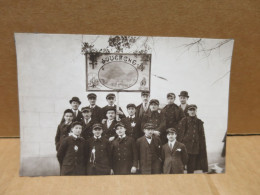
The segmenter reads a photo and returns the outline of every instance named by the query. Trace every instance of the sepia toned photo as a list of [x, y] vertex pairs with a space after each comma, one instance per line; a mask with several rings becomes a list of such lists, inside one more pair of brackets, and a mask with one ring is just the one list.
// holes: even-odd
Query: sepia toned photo
[[109, 175], [125, 175], [172, 174], [225, 173], [225, 154], [228, 114], [229, 86], [232, 54], [234, 39], [222, 39], [136, 36], [114, 35], [47, 34], [23, 33], [15, 33], [19, 96], [21, 150], [20, 157], [20, 176]]

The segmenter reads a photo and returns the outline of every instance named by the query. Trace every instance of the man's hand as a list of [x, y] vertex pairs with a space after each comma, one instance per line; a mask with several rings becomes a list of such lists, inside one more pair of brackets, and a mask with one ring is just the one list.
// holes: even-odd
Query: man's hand
[[114, 175], [113, 168], [112, 170], [111, 168], [110, 175]]
[[108, 119], [103, 119], [102, 122], [102, 124], [105, 124], [107, 120]]
[[131, 169], [131, 173], [135, 174], [137, 170], [136, 167], [133, 166]]
[[160, 131], [155, 130], [154, 133], [154, 135], [159, 136], [160, 136]]
[[110, 142], [114, 140], [116, 138], [114, 137], [110, 137], [109, 140]]

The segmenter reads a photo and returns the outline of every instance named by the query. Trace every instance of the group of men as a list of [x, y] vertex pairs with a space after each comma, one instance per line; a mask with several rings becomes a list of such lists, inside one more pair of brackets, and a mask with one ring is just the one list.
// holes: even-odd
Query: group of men
[[106, 98], [108, 104], [102, 108], [96, 105], [97, 96], [93, 92], [87, 95], [89, 106], [83, 107], [79, 110], [81, 102], [78, 97], [74, 97], [70, 100], [71, 108], [66, 110], [58, 127], [55, 139], [58, 160], [60, 164], [60, 171], [61, 175], [97, 175], [120, 174], [154, 174], [167, 173], [171, 174], [178, 173], [184, 173], [186, 168], [187, 173], [192, 173], [196, 170], [208, 171], [208, 165], [206, 147], [205, 135], [202, 121], [196, 117], [197, 110], [197, 106], [193, 104], [188, 105], [187, 101], [189, 97], [188, 92], [182, 91], [179, 95], [179, 99], [181, 103], [179, 106], [174, 103], [176, 97], [174, 93], [167, 93], [167, 104], [163, 109], [159, 109], [160, 102], [156, 99], [150, 99], [150, 95], [149, 91], [141, 92], [142, 103], [137, 106], [134, 104], [128, 104], [127, 107], [128, 116], [125, 115], [121, 108], [115, 105], [116, 99], [115, 94], [109, 93]]

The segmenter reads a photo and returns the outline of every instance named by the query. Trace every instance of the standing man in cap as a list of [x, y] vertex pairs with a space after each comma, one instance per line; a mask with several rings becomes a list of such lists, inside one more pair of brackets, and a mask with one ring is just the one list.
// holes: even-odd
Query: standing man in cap
[[103, 125], [103, 131], [104, 137], [106, 137], [109, 141], [113, 141], [116, 137], [115, 126], [117, 122], [116, 119], [116, 111], [115, 107], [111, 106], [107, 106], [109, 107], [106, 107], [106, 115], [107, 119]]
[[197, 118], [196, 114], [197, 112], [197, 106], [191, 103], [188, 107], [188, 112], [189, 116], [182, 119], [180, 123], [179, 129], [177, 133], [177, 140], [185, 145], [188, 153], [187, 172], [190, 173], [194, 173], [195, 170], [201, 170], [204, 172], [208, 172], [208, 168], [207, 153], [205, 135], [203, 124], [203, 121]]
[[86, 140], [93, 136], [92, 131], [92, 125], [98, 121], [95, 121], [92, 117], [92, 112], [91, 108], [87, 107], [83, 107], [81, 110], [83, 117], [83, 118], [81, 122], [83, 126], [82, 129], [82, 134], [81, 132], [82, 137]]
[[92, 114], [92, 116], [91, 116], [93, 120], [99, 123], [103, 122], [102, 121], [102, 108], [97, 105], [96, 104], [97, 97], [95, 93], [91, 93], [87, 95], [88, 100], [90, 105], [88, 106], [91, 110]]
[[[83, 117], [81, 112], [79, 110], [79, 106], [81, 103], [80, 99], [77, 97], [72, 97], [72, 98], [69, 102], [71, 105], [71, 109], [73, 112], [73, 122], [76, 121], [80, 122], [81, 120], [82, 122]], [[65, 122], [64, 121], [64, 118], [62, 118], [61, 123]]]
[[154, 125], [154, 129], [153, 133], [157, 136], [161, 138], [162, 144], [164, 144], [167, 142], [165, 128], [166, 128], [166, 124], [165, 117], [163, 113], [159, 113], [159, 102], [157, 99], [154, 99], [150, 100], [150, 107], [149, 105], [151, 112], [143, 116], [142, 124], [141, 127], [142, 127], [147, 123], [151, 123]]
[[139, 119], [136, 115], [136, 108], [135, 104], [128, 104], [127, 107], [127, 109], [129, 116], [123, 119], [122, 120], [126, 127], [126, 134], [131, 137], [135, 140], [142, 136], [143, 136], [143, 132], [141, 132], [141, 123]]
[[114, 174], [119, 175], [133, 174], [136, 173], [138, 161], [137, 151], [135, 143], [135, 141], [133, 138], [126, 135], [126, 130], [125, 126], [122, 122], [118, 122], [115, 126], [116, 132], [118, 136], [111, 144], [112, 146], [112, 163]]
[[142, 119], [145, 114], [149, 114], [150, 112], [149, 104], [150, 96], [150, 92], [148, 91], [142, 91], [141, 94], [142, 102], [141, 104], [137, 106], [136, 111], [136, 116], [140, 119], [138, 120], [142, 121]]
[[187, 150], [186, 149], [185, 145], [177, 141], [176, 140], [177, 134], [175, 129], [173, 128], [169, 128], [166, 130], [167, 134], [168, 143], [164, 144], [162, 148], [163, 171], [164, 174], [183, 174], [184, 172], [184, 166], [186, 165], [188, 158]]
[[98, 123], [95, 123], [92, 128], [93, 136], [87, 141], [89, 152], [89, 156], [87, 164], [87, 175], [109, 175], [113, 173], [112, 166], [111, 151], [111, 147], [110, 143], [102, 134], [103, 130], [102, 128], [102, 124]]
[[159, 138], [160, 137], [154, 136], [155, 126], [151, 123], [147, 123], [145, 124], [144, 125], [143, 130], [145, 134], [144, 136], [139, 138], [136, 143], [137, 147], [138, 157], [139, 163], [139, 167], [141, 174], [160, 174], [162, 171], [161, 147], [161, 142]]
[[181, 91], [179, 97], [179, 99], [181, 103], [179, 107], [181, 108], [186, 116], [189, 116], [188, 111], [187, 107], [188, 109], [188, 106], [187, 101], [189, 97], [188, 92], [186, 91]]
[[108, 103], [108, 105], [106, 105], [106, 106], [102, 108], [102, 123], [104, 124], [107, 118], [106, 115], [107, 107], [113, 107], [116, 111], [116, 113], [119, 117], [119, 120], [123, 119], [124, 117], [125, 119], [125, 115], [122, 110], [120, 106], [119, 109], [120, 110], [116, 110], [117, 108], [117, 106], [115, 104], [116, 99], [115, 94], [111, 93], [109, 93], [106, 97], [106, 99]]
[[174, 128], [177, 129], [180, 121], [181, 121], [181, 119], [185, 117], [185, 116], [182, 110], [179, 106], [174, 103], [175, 99], [175, 94], [173, 93], [168, 93], [167, 96], [167, 100], [168, 104], [162, 109], [162, 113], [164, 114], [166, 121], [166, 129], [170, 128]]

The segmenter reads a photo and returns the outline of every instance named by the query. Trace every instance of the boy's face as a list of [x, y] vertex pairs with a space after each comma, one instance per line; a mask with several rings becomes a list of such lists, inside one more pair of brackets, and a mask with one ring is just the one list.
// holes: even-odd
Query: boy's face
[[77, 101], [72, 101], [71, 104], [73, 110], [78, 110], [79, 104]]
[[116, 115], [114, 110], [111, 110], [107, 111], [107, 115], [106, 113], [107, 118], [111, 120], [114, 119], [115, 119], [115, 115]]
[[80, 125], [75, 125], [72, 129], [73, 134], [77, 136], [81, 136], [80, 135], [82, 131], [82, 126]]
[[168, 104], [173, 104], [175, 100], [175, 97], [173, 96], [169, 96], [167, 99]]
[[101, 136], [101, 135], [103, 131], [102, 129], [96, 128], [98, 129], [93, 129], [93, 131], [92, 131], [94, 135], [94, 136], [98, 137]]
[[142, 95], [141, 97], [143, 102], [146, 103], [148, 103], [150, 98], [150, 96], [148, 95]]
[[66, 122], [72, 122], [73, 118], [73, 114], [71, 113], [65, 113], [64, 118]]
[[114, 97], [111, 97], [107, 98], [107, 101], [109, 105], [113, 105], [115, 102], [115, 98]]
[[181, 104], [186, 104], [188, 99], [188, 97], [183, 96], [179, 96], [179, 101], [180, 99]]
[[82, 112], [82, 114], [85, 119], [89, 119], [90, 118], [92, 113], [89, 111], [86, 111]]
[[151, 104], [150, 105], [150, 110], [153, 111], [157, 111], [159, 107], [160, 106], [154, 103], [153, 103]]
[[193, 108], [191, 109], [189, 109], [188, 112], [189, 116], [193, 117], [196, 116], [197, 110]]
[[118, 136], [122, 136], [126, 134], [125, 133], [126, 129], [124, 127], [120, 126], [119, 125], [116, 129], [116, 132]]
[[135, 114], [136, 110], [134, 107], [129, 107], [127, 110], [129, 115], [132, 116]]
[[176, 140], [177, 135], [174, 133], [168, 133], [167, 135], [167, 139], [170, 141], [172, 141]]
[[91, 105], [95, 105], [96, 103], [96, 98], [92, 97], [88, 99], [88, 100], [90, 104]]
[[150, 137], [152, 137], [154, 130], [155, 129], [144, 129], [145, 136]]

